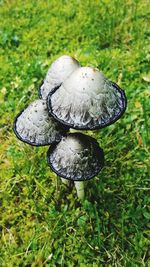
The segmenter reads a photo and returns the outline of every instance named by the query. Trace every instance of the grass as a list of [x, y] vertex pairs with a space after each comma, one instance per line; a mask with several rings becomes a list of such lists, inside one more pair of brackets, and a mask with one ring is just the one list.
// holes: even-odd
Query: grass
[[[123, 267], [149, 266], [148, 244], [149, 245], [150, 212], [148, 208], [150, 203], [148, 170], [149, 156], [148, 152], [149, 140], [148, 134], [149, 86], [150, 79], [149, 72], [149, 61], [150, 55], [148, 17], [149, 8], [148, 1], [136, 0], [116, 1], [118, 0], [88, 1], [63, 0], [57, 1], [53, 0], [25, 1], [18, 0], [6, 1], [0, 0], [0, 7], [0, 128], [0, 196], [1, 200], [0, 221], [1, 236], [0, 251], [0, 267], [7, 267], [20, 266], [31, 267], [37, 266], [90, 267], [110, 266]], [[105, 169], [94, 179], [86, 183], [86, 199], [81, 204], [77, 199], [75, 189], [65, 187], [47, 165], [46, 158], [47, 147], [39, 148], [33, 148], [17, 140], [12, 130], [12, 126], [15, 115], [33, 100], [38, 97], [38, 86], [45, 75], [49, 66], [61, 54], [68, 54], [74, 56], [84, 65], [89, 65], [100, 68], [108, 78], [117, 83], [125, 90], [128, 100], [128, 108], [123, 117], [113, 125], [98, 131], [89, 132], [90, 136], [95, 136], [105, 152]]]

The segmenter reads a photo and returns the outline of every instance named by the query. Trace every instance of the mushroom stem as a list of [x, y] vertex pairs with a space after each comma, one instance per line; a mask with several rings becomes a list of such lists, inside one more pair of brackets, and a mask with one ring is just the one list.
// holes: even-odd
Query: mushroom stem
[[81, 200], [85, 199], [84, 198], [84, 194], [85, 196], [84, 191], [84, 182], [80, 181], [76, 181], [74, 182], [77, 193], [78, 198]]
[[62, 183], [66, 185], [69, 185], [69, 180], [62, 178], [61, 179]]

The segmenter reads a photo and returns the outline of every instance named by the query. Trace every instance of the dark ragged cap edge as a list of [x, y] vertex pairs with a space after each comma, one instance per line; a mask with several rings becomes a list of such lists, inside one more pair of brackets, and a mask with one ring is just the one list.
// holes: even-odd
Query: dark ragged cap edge
[[[38, 95], [40, 99], [43, 99], [41, 91], [41, 87], [44, 86], [44, 80], [42, 80], [38, 88]], [[50, 94], [51, 93], [52, 93], [56, 91], [61, 85], [63, 83], [60, 83], [52, 89], [51, 90]], [[47, 96], [46, 99], [48, 96], [47, 94]], [[45, 101], [45, 98], [44, 99]]]
[[93, 143], [95, 147], [95, 152], [97, 155], [97, 157], [99, 160], [100, 165], [98, 171], [93, 172], [93, 174], [85, 179], [76, 179], [76, 177], [72, 178], [74, 177], [69, 178], [64, 175], [63, 175], [53, 167], [52, 162], [50, 160], [50, 154], [53, 153], [54, 149], [56, 148], [57, 144], [52, 144], [49, 148], [47, 152], [47, 160], [48, 164], [52, 170], [53, 171], [59, 176], [66, 179], [66, 180], [77, 181], [87, 181], [93, 178], [101, 171], [104, 166], [104, 153], [102, 148], [101, 148], [96, 140], [96, 139], [93, 138], [87, 135], [80, 133], [70, 133], [65, 135], [66, 137], [70, 135], [74, 135], [81, 136], [84, 138], [84, 141], [86, 137], [88, 143], [89, 141]]
[[65, 121], [57, 117], [53, 112], [53, 110], [51, 104], [51, 97], [55, 92], [58, 88], [59, 91], [59, 88], [61, 85], [54, 90], [48, 94], [47, 101], [47, 105], [49, 114], [52, 116], [58, 121], [63, 124], [71, 128], [79, 130], [92, 130], [101, 129], [110, 125], [114, 123], [118, 120], [120, 119], [120, 118], [124, 113], [127, 107], [127, 99], [124, 90], [123, 90], [116, 84], [112, 82], [111, 82], [112, 84], [119, 93], [121, 92], [121, 97], [123, 105], [122, 111], [120, 112], [118, 116], [113, 119], [108, 123], [107, 123], [104, 125], [97, 125], [94, 127], [78, 126], [74, 126], [74, 124], [65, 122]]
[[67, 127], [64, 125], [60, 125], [60, 127], [62, 128], [62, 132], [64, 127], [64, 134], [62, 134], [58, 142], [57, 140], [53, 142], [44, 143], [40, 143], [30, 142], [29, 140], [25, 139], [22, 138], [19, 134], [16, 128], [16, 124], [19, 116], [23, 113], [26, 108], [25, 108], [15, 117], [13, 125], [13, 130], [16, 136], [19, 140], [32, 146], [47, 146], [53, 144], [58, 144], [56, 143], [60, 142], [61, 138], [66, 135], [66, 133], [69, 129], [69, 127]]

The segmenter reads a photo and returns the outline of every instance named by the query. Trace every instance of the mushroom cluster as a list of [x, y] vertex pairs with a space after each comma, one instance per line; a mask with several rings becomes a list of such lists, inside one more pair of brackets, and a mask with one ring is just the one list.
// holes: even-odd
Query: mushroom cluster
[[89, 180], [98, 174], [104, 165], [104, 154], [97, 141], [93, 138], [87, 135], [78, 132], [70, 133], [69, 130], [71, 128], [81, 130], [91, 130], [103, 128], [113, 123], [119, 119], [125, 111], [127, 104], [125, 93], [118, 85], [110, 81], [97, 69], [90, 67], [81, 67], [77, 60], [67, 55], [63, 55], [53, 62], [49, 69], [47, 74], [39, 89], [39, 94], [40, 98], [34, 101], [15, 118], [14, 123], [14, 131], [16, 135], [21, 141], [34, 146], [39, 146], [50, 145], [47, 155], [48, 163], [52, 170], [59, 175], [64, 183], [68, 183], [68, 180], [74, 181], [79, 200], [84, 198], [84, 185], [83, 181]]

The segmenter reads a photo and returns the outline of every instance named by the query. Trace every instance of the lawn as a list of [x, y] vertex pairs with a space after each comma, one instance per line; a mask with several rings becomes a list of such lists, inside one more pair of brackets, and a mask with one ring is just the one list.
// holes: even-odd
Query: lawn
[[[148, 208], [150, 200], [148, 168], [149, 158], [148, 149], [149, 141], [148, 134], [149, 84], [150, 80], [149, 65], [150, 53], [149, 36], [150, 32], [148, 22], [149, 5], [148, 0], [105, 0], [101, 1], [77, 0], [38, 0], [0, 0], [0, 144], [0, 228], [1, 232], [0, 255], [0, 267], [33, 267], [37, 266], [64, 267], [99, 267], [107, 266], [126, 267], [149, 266], [148, 244], [149, 245], [150, 212]], [[105, 166], [100, 174], [92, 180], [86, 183], [86, 198], [82, 203], [77, 199], [76, 192], [74, 187], [67, 188], [47, 165], [46, 154], [48, 147], [32, 147], [19, 141], [13, 133], [12, 127], [15, 116], [28, 104], [38, 97], [38, 88], [47, 71], [50, 64], [62, 54], [72, 55], [84, 65], [97, 67], [111, 80], [115, 82], [124, 89], [128, 100], [128, 106], [126, 112], [120, 120], [111, 126], [92, 132], [88, 131], [88, 134], [96, 138], [105, 153]]]

